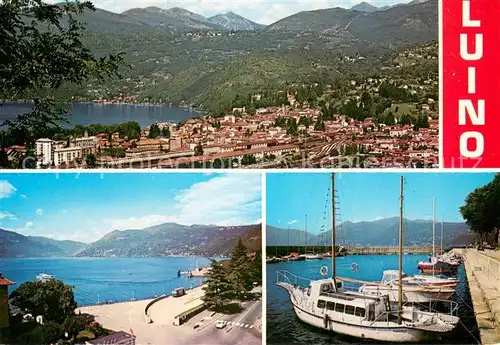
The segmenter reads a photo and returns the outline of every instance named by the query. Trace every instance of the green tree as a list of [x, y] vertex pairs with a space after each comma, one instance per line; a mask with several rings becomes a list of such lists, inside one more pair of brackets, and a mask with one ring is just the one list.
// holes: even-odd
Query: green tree
[[235, 292], [233, 284], [228, 278], [228, 273], [225, 267], [220, 263], [215, 260], [212, 260], [211, 269], [207, 277], [206, 285], [203, 287], [204, 293], [202, 299], [207, 305], [210, 310], [219, 310], [224, 308], [228, 303], [232, 301], [235, 296]]
[[319, 131], [325, 131], [325, 125], [321, 118], [322, 117], [318, 117], [318, 119], [315, 125], [314, 130]]
[[166, 138], [170, 138], [171, 135], [170, 130], [168, 126], [164, 126], [166, 127], [163, 127], [162, 132], [162, 136]]
[[30, 98], [34, 100], [34, 106], [31, 112], [20, 115], [14, 120], [4, 121], [0, 126], [6, 128], [6, 139], [0, 144], [2, 148], [14, 144], [25, 144], [31, 148], [37, 138], [49, 136], [55, 128], [60, 128], [62, 122], [67, 121], [68, 109], [57, 100], [56, 91], [69, 83], [80, 85], [91, 79], [101, 81], [110, 76], [118, 75], [118, 69], [123, 63], [122, 54], [97, 57], [83, 44], [85, 26], [74, 17], [96, 9], [90, 2], [78, 2], [58, 4], [47, 4], [39, 0], [0, 1], [0, 59], [1, 63], [0, 74], [0, 99], [11, 99]]
[[150, 131], [148, 137], [151, 138], [156, 138], [160, 136], [161, 135], [161, 131], [159, 127], [156, 123], [153, 123], [150, 128]]
[[73, 315], [77, 305], [75, 301], [72, 287], [58, 280], [51, 280], [46, 282], [30, 281], [24, 283], [11, 293], [9, 298], [13, 306], [18, 308], [24, 312], [32, 314], [34, 316], [42, 315], [46, 321], [52, 321], [61, 323], [68, 317]]
[[94, 154], [90, 154], [86, 156], [86, 160], [85, 160], [87, 168], [96, 168], [97, 164], [97, 159], [95, 155]]
[[93, 315], [87, 314], [77, 314], [67, 318], [64, 322], [62, 326], [63, 331], [68, 333], [68, 338], [73, 338], [77, 336], [79, 332], [86, 329], [95, 319]]
[[198, 143], [195, 148], [194, 151], [195, 156], [203, 156], [204, 153], [203, 148], [201, 144], [202, 143]]
[[495, 232], [496, 233], [495, 242], [498, 244], [500, 232], [500, 174], [497, 174], [492, 182], [486, 185], [476, 189], [468, 195], [465, 201], [465, 205], [460, 207], [460, 211], [470, 229], [478, 234], [483, 241], [485, 241], [488, 235]]
[[229, 278], [235, 289], [235, 296], [237, 300], [245, 300], [253, 287], [253, 278], [251, 262], [246, 249], [240, 237], [238, 240], [230, 256], [229, 267]]
[[220, 169], [222, 168], [222, 164], [223, 164], [222, 160], [218, 158], [216, 158], [213, 162], [212, 167], [215, 169]]
[[254, 155], [245, 154], [242, 158], [241, 163], [242, 166], [247, 166], [252, 165], [257, 163], [257, 161]]

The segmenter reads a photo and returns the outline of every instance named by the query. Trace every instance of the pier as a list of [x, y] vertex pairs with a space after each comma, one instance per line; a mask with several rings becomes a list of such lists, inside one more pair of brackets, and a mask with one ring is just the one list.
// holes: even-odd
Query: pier
[[[329, 246], [267, 246], [266, 250], [267, 256], [285, 256], [291, 253], [308, 254], [314, 253], [318, 254], [330, 252], [332, 248]], [[398, 254], [399, 247], [395, 246], [343, 246], [347, 252], [347, 255], [391, 255]], [[432, 246], [427, 245], [425, 246], [407, 246], [403, 247], [403, 252], [406, 254], [432, 254]], [[337, 252], [339, 251], [340, 247], [337, 247]]]
[[488, 251], [478, 251], [475, 249], [453, 249], [459, 254], [463, 255], [466, 274], [475, 314], [476, 320], [478, 326], [482, 344], [500, 344], [500, 252]]

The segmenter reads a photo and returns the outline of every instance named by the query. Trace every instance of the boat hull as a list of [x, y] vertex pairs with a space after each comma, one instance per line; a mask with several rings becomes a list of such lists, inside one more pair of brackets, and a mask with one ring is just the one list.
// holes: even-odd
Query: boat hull
[[[433, 300], [448, 300], [453, 296], [454, 292], [453, 290], [446, 289], [446, 291], [440, 291], [437, 289], [434, 291], [406, 291], [403, 287], [403, 300], [406, 301], [420, 303], [425, 303], [430, 302]], [[398, 292], [397, 288], [374, 286], [376, 285], [366, 285], [360, 288], [360, 292], [375, 296], [389, 295], [390, 302], [398, 302]], [[416, 287], [412, 287], [411, 289], [416, 289]]]
[[[345, 335], [358, 338], [389, 342], [418, 342], [424, 340], [426, 336], [425, 332], [417, 329], [407, 328], [403, 326], [397, 327], [374, 327], [348, 324], [332, 320], [325, 322], [324, 318], [322, 317], [311, 314], [294, 305], [293, 306], [295, 313], [301, 321], [315, 327]], [[326, 328], [325, 323], [327, 323]]]

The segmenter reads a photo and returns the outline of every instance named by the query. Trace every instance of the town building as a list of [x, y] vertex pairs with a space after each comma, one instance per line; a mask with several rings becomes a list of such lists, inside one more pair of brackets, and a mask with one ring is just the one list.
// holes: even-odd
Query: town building
[[37, 139], [35, 142], [35, 146], [36, 156], [39, 162], [44, 165], [49, 165], [52, 163], [53, 159], [54, 141], [50, 139], [46, 138], [40, 138], [42, 139]]
[[115, 332], [106, 336], [86, 341], [85, 344], [88, 345], [135, 345], [135, 341], [136, 337], [132, 334], [121, 331]]
[[0, 335], [3, 328], [9, 327], [9, 305], [8, 298], [9, 294], [8, 289], [9, 285], [14, 285], [15, 283], [11, 281], [4, 277], [2, 273], [0, 273]]

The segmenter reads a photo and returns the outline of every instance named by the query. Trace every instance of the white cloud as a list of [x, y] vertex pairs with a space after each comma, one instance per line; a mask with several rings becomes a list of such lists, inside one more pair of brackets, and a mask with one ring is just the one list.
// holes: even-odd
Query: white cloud
[[297, 223], [297, 220], [293, 220], [291, 221], [290, 221], [286, 224], [291, 225]]
[[261, 208], [261, 174], [229, 174], [221, 176], [217, 176], [207, 181], [194, 184], [189, 188], [178, 192], [175, 198], [177, 205], [169, 209], [163, 214], [156, 214], [118, 219], [107, 219], [106, 223], [110, 225], [110, 230], [140, 229], [168, 222], [178, 223], [186, 225], [199, 224], [230, 225], [254, 224], [256, 217], [260, 220]]
[[9, 212], [1, 211], [0, 212], [0, 220], [8, 219], [11, 220], [15, 220], [17, 219], [15, 215]]
[[0, 199], [5, 198], [7, 198], [13, 195], [17, 190], [15, 187], [6, 180], [0, 180]]
[[42, 209], [38, 209], [37, 208], [36, 213], [38, 216], [43, 216], [44, 212], [44, 210]]
[[28, 221], [27, 223], [26, 221], [25, 228], [30, 229], [28, 228], [33, 228], [34, 226], [34, 222], [30, 221]]

